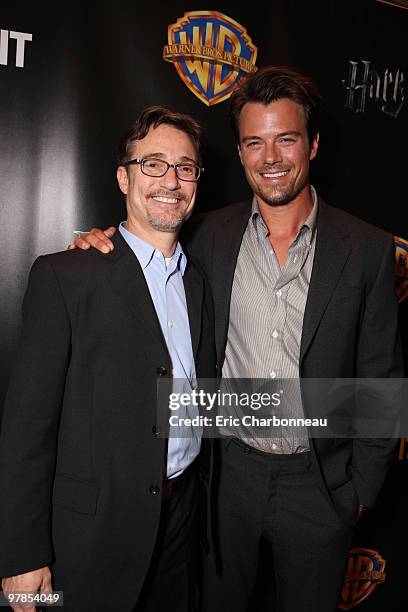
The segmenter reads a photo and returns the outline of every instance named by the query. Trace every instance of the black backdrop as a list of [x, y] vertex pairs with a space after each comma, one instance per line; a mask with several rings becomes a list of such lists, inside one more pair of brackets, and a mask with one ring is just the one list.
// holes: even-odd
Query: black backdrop
[[[0, 43], [0, 296], [0, 401], [2, 405], [19, 328], [19, 310], [29, 268], [37, 254], [64, 249], [73, 237], [72, 230], [116, 224], [124, 218], [124, 208], [115, 180], [115, 148], [118, 137], [145, 105], [162, 103], [195, 115], [205, 127], [206, 169], [200, 188], [198, 210], [208, 210], [245, 198], [249, 193], [228, 125], [226, 102], [208, 107], [192, 94], [179, 77], [173, 65], [162, 60], [162, 48], [167, 42], [167, 28], [186, 12], [199, 9], [216, 10], [238, 21], [247, 30], [258, 50], [257, 65], [289, 65], [316, 78], [327, 105], [318, 159], [313, 163], [313, 182], [326, 200], [408, 240], [406, 135], [408, 98], [406, 51], [408, 11], [371, 0], [348, 1], [332, 0], [271, 0], [238, 6], [236, 2], [218, 2], [210, 7], [183, 2], [113, 0], [101, 2], [3, 2], [0, 8], [3, 52]], [[402, 460], [397, 456], [376, 511], [362, 521], [356, 532], [355, 546], [376, 550], [386, 561], [384, 582], [357, 607], [362, 610], [393, 610], [404, 595], [406, 533], [404, 487], [407, 470], [406, 451]], [[365, 106], [362, 102], [363, 88], [350, 90], [352, 61], [356, 63], [356, 85], [362, 85], [364, 61], [378, 74], [371, 93], [367, 88]], [[33, 35], [24, 45], [24, 67], [16, 66], [16, 39], [11, 31]], [[408, 347], [407, 301], [401, 305], [401, 322], [405, 347]], [[8, 54], [3, 46], [7, 37]]]

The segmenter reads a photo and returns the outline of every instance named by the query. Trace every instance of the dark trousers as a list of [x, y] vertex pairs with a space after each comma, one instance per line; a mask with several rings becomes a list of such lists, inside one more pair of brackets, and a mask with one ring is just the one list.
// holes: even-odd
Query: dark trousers
[[196, 609], [198, 595], [198, 585], [200, 577], [200, 563], [198, 521], [198, 481], [196, 466], [190, 466], [187, 473], [175, 479], [171, 492], [163, 502], [158, 536], [154, 552], [143, 588], [134, 612], [191, 612]]
[[[274, 612], [332, 612], [336, 611], [346, 568], [347, 555], [351, 542], [352, 528], [342, 522], [331, 503], [317, 485], [312, 466], [310, 453], [290, 455], [271, 455], [255, 451], [241, 442], [231, 439], [220, 441], [219, 471], [214, 493], [215, 547], [204, 563], [203, 612], [246, 612], [250, 610]], [[264, 606], [252, 606], [258, 573], [261, 547], [264, 552], [262, 572], [273, 586], [273, 601]]]

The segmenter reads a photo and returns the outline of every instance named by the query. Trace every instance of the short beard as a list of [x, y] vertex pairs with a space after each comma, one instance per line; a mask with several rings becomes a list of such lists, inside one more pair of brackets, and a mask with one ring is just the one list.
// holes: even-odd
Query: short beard
[[183, 212], [172, 218], [168, 218], [167, 216], [163, 215], [162, 217], [154, 216], [148, 213], [148, 221], [151, 226], [155, 229], [159, 231], [166, 232], [173, 232], [179, 229], [186, 219], [186, 215], [183, 210]]
[[[159, 212], [153, 215], [148, 209], [147, 214], [147, 218], [150, 225], [156, 230], [164, 232], [173, 232], [179, 229], [186, 219], [186, 210], [182, 208], [182, 210], [164, 213], [161, 216]], [[186, 195], [181, 191], [169, 194], [166, 190], [160, 190], [150, 194], [149, 197], [159, 196], [170, 197], [180, 197], [185, 203], [188, 201]]]
[[275, 195], [272, 193], [260, 192], [257, 194], [261, 197], [264, 202], [271, 206], [283, 206], [288, 204], [292, 202], [299, 194], [305, 187], [308, 183], [308, 177], [305, 177], [304, 181], [297, 185], [289, 185], [287, 189]]

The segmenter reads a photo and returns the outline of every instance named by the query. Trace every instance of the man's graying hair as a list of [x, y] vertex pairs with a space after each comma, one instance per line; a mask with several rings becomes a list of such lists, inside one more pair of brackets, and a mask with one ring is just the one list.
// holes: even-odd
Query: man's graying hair
[[198, 164], [201, 165], [201, 141], [202, 129], [199, 123], [194, 119], [188, 115], [180, 113], [164, 106], [151, 106], [145, 108], [130, 128], [125, 133], [120, 140], [118, 147], [118, 165], [122, 165], [129, 160], [129, 149], [132, 142], [143, 139], [147, 134], [151, 127], [156, 128], [163, 124], [169, 125], [180, 130], [189, 136], [196, 150], [198, 159]]
[[253, 102], [267, 105], [273, 102], [285, 98], [289, 99], [301, 105], [304, 111], [307, 130], [310, 144], [319, 131], [320, 118], [322, 107], [322, 100], [317, 87], [312, 79], [287, 67], [278, 67], [270, 66], [262, 68], [242, 79], [237, 88], [231, 95], [229, 111], [232, 128], [236, 139], [239, 144], [239, 117], [244, 105]]

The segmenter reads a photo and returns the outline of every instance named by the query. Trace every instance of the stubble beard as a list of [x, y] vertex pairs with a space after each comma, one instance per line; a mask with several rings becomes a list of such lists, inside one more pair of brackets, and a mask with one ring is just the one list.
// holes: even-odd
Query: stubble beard
[[173, 232], [179, 229], [188, 217], [187, 209], [188, 207], [188, 200], [187, 195], [181, 192], [172, 194], [161, 192], [157, 192], [149, 195], [152, 197], [157, 196], [172, 197], [176, 197], [180, 198], [177, 208], [173, 210], [166, 210], [160, 211], [160, 206], [156, 203], [154, 211], [148, 208], [147, 213], [147, 219], [151, 227], [158, 231], [167, 232]]
[[163, 214], [162, 216], [156, 215], [152, 215], [149, 211], [147, 216], [149, 224], [155, 229], [159, 231], [166, 232], [173, 232], [179, 229], [185, 221], [186, 217], [185, 210], [181, 213], [177, 214], [174, 213], [170, 215], [168, 214]]
[[264, 202], [271, 206], [281, 206], [286, 205], [293, 201], [305, 187], [308, 183], [308, 178], [306, 175], [303, 180], [298, 184], [294, 181], [284, 188], [280, 188], [272, 185], [271, 191], [265, 191], [260, 188], [257, 194]]

